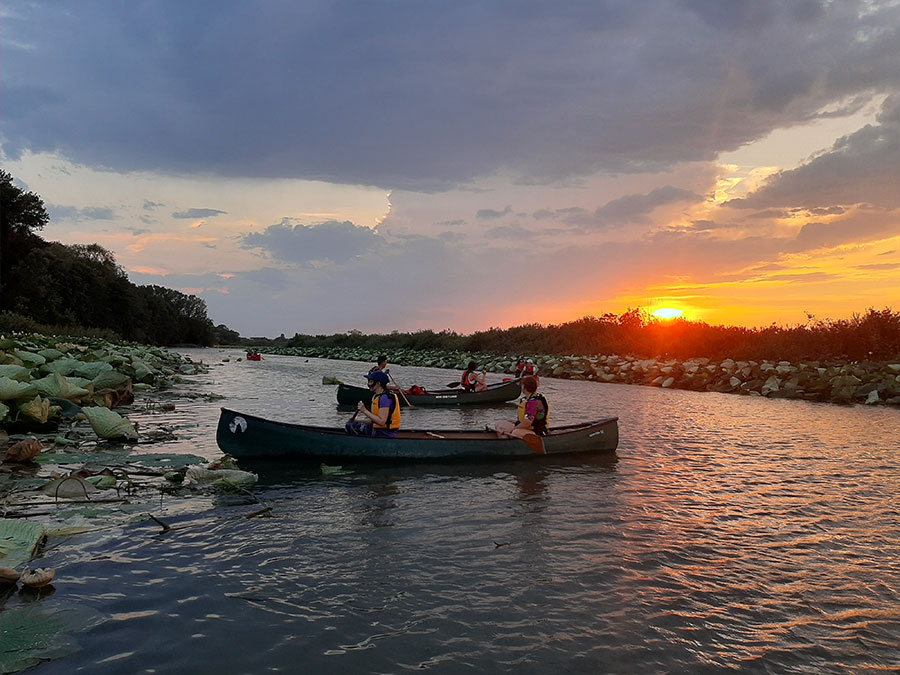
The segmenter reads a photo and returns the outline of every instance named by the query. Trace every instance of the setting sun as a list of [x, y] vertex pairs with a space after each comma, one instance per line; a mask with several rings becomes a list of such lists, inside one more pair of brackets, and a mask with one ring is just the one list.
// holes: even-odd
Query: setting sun
[[667, 308], [660, 308], [651, 313], [653, 316], [660, 319], [672, 319], [681, 317], [683, 313], [681, 309]]

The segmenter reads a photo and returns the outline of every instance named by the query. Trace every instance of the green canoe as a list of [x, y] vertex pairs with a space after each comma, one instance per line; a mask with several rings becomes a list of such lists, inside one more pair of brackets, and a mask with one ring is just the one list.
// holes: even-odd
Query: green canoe
[[[415, 407], [469, 405], [500, 403], [517, 398], [521, 393], [520, 380], [511, 380], [489, 385], [486, 391], [480, 392], [473, 392], [460, 389], [448, 389], [420, 394], [405, 393], [405, 397], [398, 395], [401, 407], [407, 407], [407, 402]], [[337, 401], [339, 405], [356, 405], [360, 400], [368, 405], [372, 399], [372, 392], [365, 388], [339, 383], [337, 391]]]
[[434, 460], [536, 457], [543, 455], [614, 452], [618, 443], [618, 418], [610, 417], [594, 421], [554, 428], [544, 437], [531, 436], [528, 442], [515, 438], [497, 438], [493, 432], [474, 430], [398, 430], [396, 438], [373, 438], [349, 435], [341, 429], [278, 422], [222, 408], [217, 431], [217, 444], [222, 451], [237, 458], [251, 458], [276, 457], [290, 459], [319, 458], [342, 458], [388, 460]]

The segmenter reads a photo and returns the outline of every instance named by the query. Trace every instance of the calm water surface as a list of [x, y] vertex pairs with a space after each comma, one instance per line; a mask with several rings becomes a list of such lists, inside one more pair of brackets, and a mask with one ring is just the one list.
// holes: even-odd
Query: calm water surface
[[[144, 508], [180, 528], [163, 535], [147, 521], [61, 540], [42, 563], [60, 569], [55, 593], [39, 602], [94, 612], [94, 627], [73, 636], [81, 651], [35, 667], [35, 673], [400, 673], [405, 672], [626, 673], [874, 673], [900, 670], [900, 410], [853, 407], [595, 383], [543, 380], [556, 425], [611, 414], [620, 416], [620, 446], [615, 456], [463, 465], [345, 465], [349, 475], [325, 478], [316, 465], [253, 464], [261, 479], [248, 495], [183, 499], [166, 497]], [[320, 384], [323, 374], [361, 383], [370, 364], [271, 356], [258, 363], [222, 361], [236, 352], [201, 350], [184, 353], [213, 365], [209, 374], [194, 378], [193, 391], [222, 394], [226, 401], [179, 403], [175, 414], [137, 416], [145, 427], [172, 426], [179, 438], [161, 449], [217, 457], [214, 431], [220, 405], [288, 421], [341, 426], [351, 413], [334, 405], [335, 388]], [[436, 428], [473, 427], [515, 415], [512, 403], [490, 408], [404, 411], [404, 425]], [[454, 371], [392, 366], [392, 374], [404, 386], [438, 387], [454, 379]], [[262, 504], [272, 507], [272, 518], [245, 518]]]

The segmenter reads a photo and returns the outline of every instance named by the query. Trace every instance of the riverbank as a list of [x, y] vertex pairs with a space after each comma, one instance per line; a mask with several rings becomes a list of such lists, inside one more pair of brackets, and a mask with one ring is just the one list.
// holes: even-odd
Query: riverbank
[[[207, 372], [209, 367], [166, 349], [131, 343], [114, 343], [98, 338], [75, 339], [33, 334], [0, 337], [0, 516], [7, 518], [40, 515], [29, 507], [49, 497], [96, 499], [96, 491], [110, 490], [118, 493], [114, 502], [125, 502], [140, 487], [156, 491], [168, 484], [178, 485], [184, 480], [186, 467], [206, 462], [203, 458], [182, 452], [172, 453], [156, 451], [177, 439], [168, 420], [183, 400], [199, 397], [211, 399], [217, 396], [185, 390], [191, 376]], [[45, 498], [33, 493], [43, 491]]]
[[[650, 359], [621, 355], [567, 356], [531, 354], [524, 357], [534, 359], [541, 377], [653, 386], [667, 388], [837, 403], [900, 406], [900, 362], [870, 361], [847, 362], [834, 359], [804, 362], [715, 360], [707, 358], [677, 359]], [[390, 364], [432, 367], [463, 370], [471, 359], [489, 372], [510, 374], [514, 371], [516, 359], [491, 354], [408, 350], [399, 350], [388, 355]], [[298, 356], [374, 362], [380, 352], [369, 349], [307, 347], [260, 348], [259, 352]]]

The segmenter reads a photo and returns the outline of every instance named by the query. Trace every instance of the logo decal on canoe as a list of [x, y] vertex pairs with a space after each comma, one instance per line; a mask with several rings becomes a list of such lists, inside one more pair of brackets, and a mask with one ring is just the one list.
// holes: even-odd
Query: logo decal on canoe
[[233, 419], [229, 425], [229, 428], [232, 433], [242, 433], [246, 431], [248, 424], [246, 420], [242, 417], [238, 416]]

